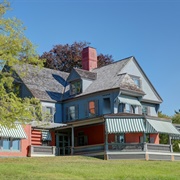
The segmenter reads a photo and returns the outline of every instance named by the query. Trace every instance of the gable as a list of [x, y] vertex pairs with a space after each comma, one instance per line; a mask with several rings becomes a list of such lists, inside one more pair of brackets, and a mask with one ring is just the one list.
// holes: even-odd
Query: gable
[[162, 101], [161, 97], [159, 95], [151, 83], [146, 75], [143, 71], [142, 69], [137, 62], [134, 57], [124, 66], [124, 68], [118, 73], [126, 73], [130, 75], [137, 76], [141, 78], [142, 88], [142, 89], [145, 94], [142, 99], [143, 102], [143, 100], [146, 101], [154, 101], [158, 103], [161, 103]]
[[75, 69], [72, 69], [72, 70], [67, 79], [67, 82], [70, 82], [76, 80], [81, 79], [81, 78], [77, 72], [76, 73]]

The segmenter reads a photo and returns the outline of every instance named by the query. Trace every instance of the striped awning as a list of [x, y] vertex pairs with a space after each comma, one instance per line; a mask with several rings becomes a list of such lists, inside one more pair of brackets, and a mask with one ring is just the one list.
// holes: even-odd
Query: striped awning
[[51, 141], [52, 139], [51, 135], [49, 131], [42, 131], [42, 140], [45, 141]]
[[22, 126], [23, 125], [17, 124], [16, 123], [15, 128], [9, 128], [2, 126], [0, 126], [0, 137], [13, 138], [23, 139], [27, 139], [26, 133], [25, 132]]
[[141, 104], [138, 100], [137, 98], [131, 97], [122, 96], [118, 96], [118, 99], [120, 103], [128, 104], [137, 106], [141, 106]]
[[107, 118], [106, 121], [106, 130], [108, 134], [114, 133], [118, 134], [119, 133], [138, 132], [145, 132], [145, 129], [144, 122], [143, 118]]
[[174, 127], [172, 123], [168, 121], [158, 120], [151, 119], [147, 119], [146, 128], [146, 133], [156, 133], [165, 134], [169, 134], [173, 136], [175, 135], [176, 136], [180, 136], [180, 132]]

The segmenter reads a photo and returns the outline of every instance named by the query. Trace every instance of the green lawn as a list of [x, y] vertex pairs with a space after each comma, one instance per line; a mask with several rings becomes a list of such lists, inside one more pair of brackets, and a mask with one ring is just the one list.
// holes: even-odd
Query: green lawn
[[15, 180], [24, 179], [22, 180], [33, 179], [43, 180], [66, 179], [78, 180], [85, 179], [105, 179], [109, 180], [114, 179], [134, 179], [141, 179], [139, 180], [151, 179], [155, 180], [158, 179], [169, 180], [173, 179], [176, 180], [180, 179], [180, 162], [160, 161], [150, 161], [128, 160], [112, 160], [107, 161], [94, 158], [78, 156], [72, 157], [55, 157], [51, 158], [46, 157], [42, 158], [0, 158], [0, 179], [4, 180], [6, 179], [11, 180], [11, 179]]

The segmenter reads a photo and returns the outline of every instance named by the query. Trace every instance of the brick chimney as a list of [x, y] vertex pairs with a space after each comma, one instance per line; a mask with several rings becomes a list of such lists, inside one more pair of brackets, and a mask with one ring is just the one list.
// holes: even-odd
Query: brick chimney
[[82, 54], [82, 68], [85, 70], [91, 71], [93, 69], [97, 68], [97, 53], [95, 48], [89, 47], [87, 47], [83, 49]]

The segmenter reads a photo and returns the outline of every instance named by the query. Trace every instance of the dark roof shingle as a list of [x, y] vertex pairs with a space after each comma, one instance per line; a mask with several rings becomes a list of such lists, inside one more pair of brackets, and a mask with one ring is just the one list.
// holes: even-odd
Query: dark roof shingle
[[54, 70], [46, 68], [42, 68], [35, 66], [27, 64], [25, 66], [19, 67], [15, 66], [14, 68], [16, 72], [26, 86], [32, 94], [35, 97], [41, 100], [50, 101], [60, 101], [64, 92], [65, 88], [67, 85], [67, 84], [66, 80], [69, 74], [65, 72]]

